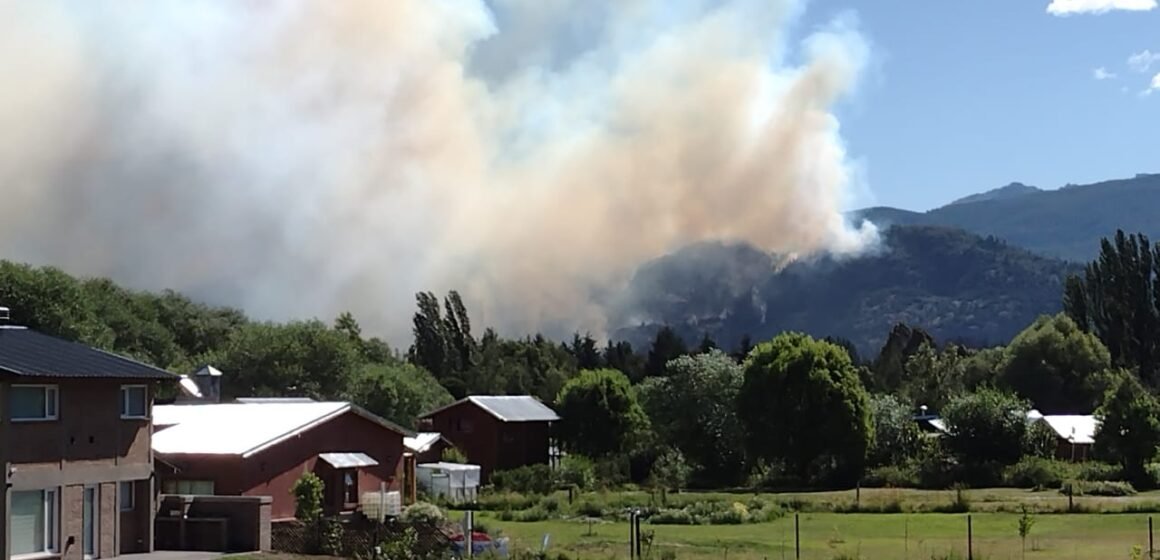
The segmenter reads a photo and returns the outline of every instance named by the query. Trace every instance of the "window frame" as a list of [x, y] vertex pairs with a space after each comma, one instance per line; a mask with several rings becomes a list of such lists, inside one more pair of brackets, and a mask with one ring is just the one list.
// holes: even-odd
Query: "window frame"
[[47, 556], [60, 555], [59, 537], [60, 533], [60, 506], [59, 499], [60, 493], [57, 488], [43, 488], [45, 489], [21, 490], [14, 490], [10, 492], [39, 492], [41, 496], [45, 525], [43, 538], [44, 546], [43, 550], [20, 554], [11, 555], [14, 560], [19, 560], [27, 558], [41, 558]]
[[[60, 399], [59, 390], [59, 386], [54, 384], [14, 384], [10, 386], [9, 401], [7, 405], [9, 409], [7, 416], [11, 422], [18, 423], [49, 422], [59, 420], [59, 405]], [[16, 389], [40, 389], [44, 390], [44, 401], [45, 417], [33, 417], [19, 418], [14, 415], [15, 407], [12, 406], [12, 399]], [[49, 393], [53, 398], [49, 399]]]
[[[131, 512], [136, 510], [136, 498], [135, 494], [136, 488], [136, 481], [120, 481], [118, 485], [118, 508], [120, 512]], [[125, 496], [128, 496], [128, 505], [125, 504]]]
[[[149, 395], [148, 386], [143, 384], [120, 385], [120, 418], [124, 420], [146, 420], [150, 418]], [[135, 415], [130, 412], [129, 401], [132, 390], [139, 390], [143, 391], [143, 411], [141, 415]]]

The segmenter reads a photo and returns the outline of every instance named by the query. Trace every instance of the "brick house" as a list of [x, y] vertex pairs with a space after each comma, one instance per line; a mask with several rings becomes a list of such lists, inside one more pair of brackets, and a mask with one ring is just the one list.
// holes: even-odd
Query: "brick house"
[[551, 441], [551, 423], [560, 419], [554, 411], [532, 396], [470, 396], [459, 401], [424, 414], [419, 419], [421, 429], [439, 433], [465, 454], [468, 462], [481, 466], [481, 477], [486, 484], [493, 472], [535, 464], [549, 464]]
[[331, 514], [357, 510], [364, 494], [378, 492], [382, 483], [392, 492], [402, 488], [404, 438], [415, 434], [348, 402], [318, 402], [307, 399], [243, 399], [229, 403], [160, 405], [155, 408], [154, 454], [166, 465], [157, 472], [164, 494], [272, 497], [271, 516], [274, 521], [293, 519], [295, 506], [291, 488], [304, 472], [315, 472], [325, 484], [325, 509]]
[[7, 485], [0, 507], [5, 530], [0, 532], [0, 547], [8, 558], [50, 556], [70, 560], [113, 557], [120, 554], [152, 552], [154, 503], [151, 409], [157, 383], [176, 381], [174, 374], [113, 354], [9, 324], [7, 308], [0, 308], [0, 404], [0, 464], [4, 469]]

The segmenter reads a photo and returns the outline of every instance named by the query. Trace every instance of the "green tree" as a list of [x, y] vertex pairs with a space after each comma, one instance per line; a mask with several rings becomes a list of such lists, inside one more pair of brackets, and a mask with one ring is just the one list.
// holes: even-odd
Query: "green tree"
[[1098, 373], [1110, 368], [1110, 354], [1097, 337], [1081, 330], [1073, 320], [1064, 314], [1043, 316], [1013, 339], [1006, 349], [1006, 356], [1001, 368], [1001, 382], [1022, 397], [1030, 400], [1036, 408], [1045, 414], [1086, 414], [1098, 404], [1104, 388], [1099, 382]]
[[602, 360], [606, 368], [615, 369], [622, 372], [633, 382], [639, 382], [644, 376], [645, 365], [643, 357], [635, 352], [631, 343], [625, 341], [613, 342], [609, 339], [602, 353]]
[[[452, 363], [446, 327], [442, 317], [442, 311], [438, 298], [431, 292], [421, 292], [416, 295], [418, 309], [413, 318], [413, 344], [408, 353], [410, 361], [432, 373], [441, 383], [453, 374], [451, 368]], [[457, 399], [466, 395], [460, 394], [453, 390]]]
[[1155, 335], [1160, 324], [1160, 245], [1153, 246], [1143, 234], [1128, 235], [1118, 230], [1112, 240], [1102, 239], [1099, 257], [1086, 266], [1082, 280], [1075, 276], [1065, 283], [1064, 302], [1065, 311], [1081, 329], [1095, 334], [1109, 350], [1112, 366], [1135, 369], [1146, 382], [1157, 386], [1160, 363], [1160, 340]]
[[961, 464], [974, 466], [1009, 465], [1018, 462], [1022, 456], [1028, 429], [1027, 414], [1029, 407], [1027, 403], [1012, 394], [986, 388], [973, 393], [960, 395], [952, 399], [944, 409], [942, 416], [949, 432], [944, 441], [949, 451], [956, 455]]
[[582, 370], [587, 369], [599, 369], [604, 367], [604, 362], [596, 341], [588, 332], [582, 337], [576, 332], [571, 343], [568, 347], [569, 351], [575, 359], [577, 363], [577, 367]]
[[675, 358], [667, 364], [668, 377], [648, 378], [638, 388], [641, 402], [659, 439], [678, 449], [694, 471], [693, 479], [697, 484], [714, 486], [735, 485], [743, 482], [745, 474], [744, 431], [737, 414], [736, 403], [744, 377], [742, 367], [718, 349], [709, 353]]
[[962, 367], [963, 353], [957, 346], [949, 345], [940, 352], [932, 343], [924, 342], [916, 350], [907, 357], [904, 366], [904, 375], [897, 390], [905, 401], [916, 406], [925, 405], [935, 410], [940, 410], [953, 395], [963, 392], [965, 388]]
[[650, 477], [654, 485], [669, 490], [679, 491], [686, 486], [692, 469], [680, 451], [670, 448], [661, 453], [652, 466]]
[[666, 374], [665, 367], [668, 362], [689, 352], [685, 342], [670, 326], [664, 326], [657, 333], [650, 348], [645, 368], [645, 375], [651, 377], [660, 377]]
[[1124, 370], [1115, 375], [1116, 381], [1095, 413], [1099, 426], [1095, 438], [1095, 451], [1098, 455], [1117, 462], [1123, 467], [1125, 475], [1137, 483], [1147, 482], [1146, 465], [1155, 458], [1160, 441], [1160, 402], [1132, 375]]
[[922, 434], [914, 418], [913, 410], [893, 395], [871, 395], [870, 403], [874, 432], [873, 442], [869, 451], [868, 458], [870, 466], [897, 465], [904, 464], [917, 456], [920, 450]]
[[596, 458], [603, 457], [628, 451], [634, 441], [648, 426], [648, 420], [627, 377], [618, 370], [584, 370], [575, 378], [565, 384], [556, 400], [557, 410], [562, 419], [557, 426], [557, 435], [569, 451]]
[[384, 364], [367, 364], [360, 367], [355, 374], [349, 390], [349, 397], [371, 412], [393, 422], [409, 428], [415, 428], [416, 419], [420, 414], [454, 402], [452, 395], [427, 371], [410, 363], [396, 362]]
[[784, 333], [756, 347], [745, 364], [744, 378], [738, 399], [739, 418], [746, 429], [748, 447], [751, 457], [769, 462], [783, 462], [792, 473], [806, 479], [828, 479], [834, 482], [851, 483], [861, 476], [873, 435], [869, 398], [847, 353], [839, 347], [799, 333]]
[[873, 363], [871, 369], [874, 383], [872, 388], [877, 392], [888, 393], [896, 393], [901, 387], [906, 379], [906, 365], [909, 358], [924, 346], [935, 347], [934, 338], [921, 329], [911, 327], [898, 322], [892, 329], [878, 356]]

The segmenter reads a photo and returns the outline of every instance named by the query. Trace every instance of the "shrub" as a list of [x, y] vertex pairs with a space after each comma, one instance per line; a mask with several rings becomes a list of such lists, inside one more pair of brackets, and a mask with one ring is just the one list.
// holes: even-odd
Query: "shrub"
[[918, 469], [913, 466], [884, 466], [873, 469], [868, 472], [862, 484], [863, 487], [874, 488], [913, 488], [919, 486], [919, 480]]
[[492, 483], [497, 490], [530, 494], [547, 494], [552, 492], [555, 487], [553, 473], [548, 465], [539, 464], [525, 466], [509, 470], [495, 472], [492, 477]]
[[1024, 488], [1059, 488], [1065, 480], [1075, 478], [1078, 470], [1071, 464], [1044, 458], [1031, 456], [1024, 458], [1014, 465], [1005, 468], [1003, 472], [1003, 483], [1008, 486]]
[[480, 495], [475, 504], [475, 509], [486, 511], [521, 510], [529, 508], [539, 503], [540, 498], [533, 496], [526, 496], [518, 493], [510, 492], [502, 492], [498, 493], [488, 493]]
[[295, 517], [304, 522], [314, 522], [320, 519], [323, 513], [322, 500], [323, 502], [324, 485], [321, 479], [312, 472], [305, 472], [295, 483], [292, 489], [292, 493], [295, 497], [296, 502], [295, 511]]
[[1099, 462], [1085, 462], [1077, 465], [1076, 470], [1076, 478], [1080, 480], [1091, 481], [1123, 480], [1122, 471], [1120, 466]]
[[416, 502], [405, 509], [400, 518], [403, 521], [409, 523], [419, 523], [437, 525], [443, 522], [445, 518], [442, 510], [434, 504], [422, 502]]
[[664, 509], [649, 517], [648, 522], [657, 525], [694, 525], [696, 522], [692, 514], [685, 509]]
[[1063, 485], [1060, 492], [1066, 495], [1070, 492], [1074, 496], [1086, 496], [1120, 497], [1136, 495], [1138, 493], [1133, 486], [1127, 482], [1113, 481], [1071, 481]]
[[446, 447], [441, 454], [441, 460], [450, 463], [467, 464], [467, 460], [466, 455], [458, 449], [453, 447]]
[[595, 464], [588, 458], [576, 455], [568, 455], [563, 460], [556, 473], [559, 484], [567, 486], [574, 486], [580, 490], [590, 490], [596, 485], [596, 471]]
[[587, 517], [602, 517], [604, 513], [603, 507], [589, 500], [583, 500], [575, 508], [576, 515]]

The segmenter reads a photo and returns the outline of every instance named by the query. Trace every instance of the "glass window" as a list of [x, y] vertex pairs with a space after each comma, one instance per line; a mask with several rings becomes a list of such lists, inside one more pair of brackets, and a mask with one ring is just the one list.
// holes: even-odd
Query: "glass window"
[[45, 386], [15, 385], [11, 387], [10, 399], [11, 419], [16, 420], [52, 420], [57, 418], [57, 405], [58, 395], [56, 386]]
[[11, 509], [10, 516], [11, 554], [16, 555], [52, 552], [56, 550], [56, 490], [35, 490], [33, 491], [12, 491], [11, 496]]
[[133, 481], [121, 481], [119, 487], [119, 505], [120, 511], [133, 511], [135, 504], [135, 485]]
[[147, 418], [148, 396], [147, 387], [143, 385], [135, 385], [121, 387], [121, 418]]

